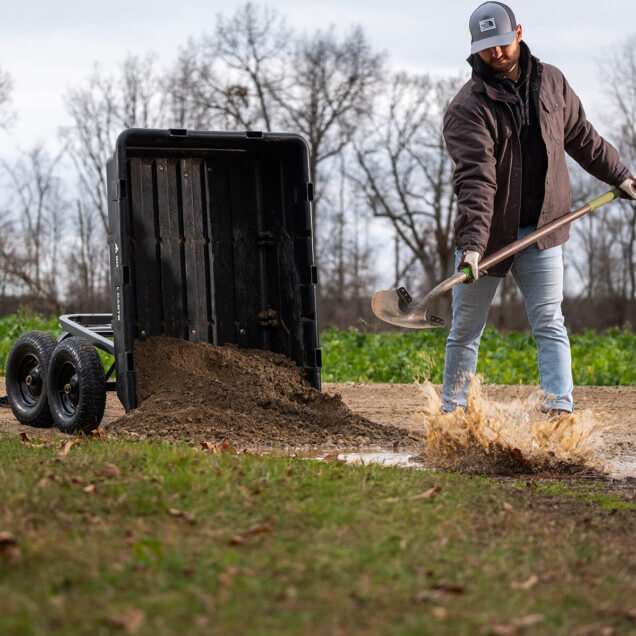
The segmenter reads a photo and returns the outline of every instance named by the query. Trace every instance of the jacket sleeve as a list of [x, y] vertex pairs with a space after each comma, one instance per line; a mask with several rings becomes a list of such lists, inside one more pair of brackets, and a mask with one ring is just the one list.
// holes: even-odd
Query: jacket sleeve
[[616, 148], [599, 135], [591, 123], [587, 120], [585, 112], [578, 96], [563, 76], [565, 106], [564, 139], [564, 146], [567, 153], [571, 156], [588, 172], [600, 180], [617, 187], [630, 176], [630, 172], [621, 162]]
[[458, 249], [462, 251], [473, 250], [483, 256], [488, 242], [496, 192], [496, 173], [495, 146], [492, 134], [480, 113], [474, 113], [458, 107], [451, 107], [445, 114], [443, 132], [448, 151], [456, 165], [453, 175], [453, 186], [457, 201], [457, 215], [455, 223], [455, 238]]

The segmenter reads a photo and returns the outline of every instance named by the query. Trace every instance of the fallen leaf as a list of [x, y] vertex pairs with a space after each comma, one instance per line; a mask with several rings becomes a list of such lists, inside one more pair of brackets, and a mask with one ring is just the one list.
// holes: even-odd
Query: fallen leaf
[[119, 477], [121, 473], [118, 467], [112, 463], [106, 462], [102, 469], [102, 475], [107, 478], [114, 478]]
[[85, 523], [92, 525], [98, 525], [102, 524], [103, 521], [99, 516], [90, 514], [91, 513], [85, 513], [83, 516]]
[[439, 590], [430, 590], [426, 589], [419, 592], [415, 595], [414, 600], [416, 603], [420, 603], [443, 604], [449, 598], [443, 591]]
[[271, 532], [273, 528], [271, 524], [267, 523], [259, 524], [254, 526], [244, 533], [245, 536], [256, 535], [267, 533]]
[[437, 619], [441, 620], [445, 620], [449, 616], [449, 612], [447, 608], [439, 606], [432, 608], [431, 612]]
[[397, 497], [388, 497], [390, 498], [385, 498], [383, 501], [386, 503], [395, 503], [401, 500]]
[[73, 445], [77, 444], [77, 440], [65, 440], [67, 441], [63, 441], [61, 445], [61, 449], [58, 455], [61, 457], [67, 456], [69, 452]]
[[450, 595], [459, 595], [463, 594], [465, 590], [464, 586], [455, 584], [438, 584], [433, 586], [433, 589], [441, 591]]
[[540, 614], [531, 614], [523, 617], [514, 621], [514, 623], [516, 626], [524, 629], [532, 627], [542, 623], [545, 619], [544, 615]]
[[442, 490], [440, 485], [436, 484], [433, 488], [414, 496], [413, 499], [417, 500], [422, 499], [427, 499], [425, 500], [431, 499], [437, 496]]
[[230, 544], [235, 545], [240, 545], [245, 543], [247, 537], [252, 536], [258, 535], [271, 532], [273, 529], [272, 525], [268, 523], [261, 524], [257, 524], [246, 531], [240, 534], [233, 536], [230, 540]]
[[173, 508], [168, 508], [168, 514], [175, 517], [182, 518], [186, 521], [190, 523], [195, 523], [197, 518], [191, 513]]
[[503, 508], [507, 511], [511, 511], [514, 510], [513, 506], [509, 503], [508, 502], [504, 502], [503, 504]]
[[91, 431], [91, 436], [92, 438], [103, 439], [106, 437], [104, 432], [103, 429], [99, 428]]
[[530, 589], [537, 584], [539, 580], [537, 576], [533, 574], [526, 581], [522, 582], [511, 582], [511, 589], [526, 590]]
[[21, 552], [14, 535], [9, 532], [5, 531], [0, 533], [0, 558], [6, 558], [10, 560], [16, 560], [20, 558]]
[[506, 624], [495, 624], [489, 629], [489, 633], [495, 636], [513, 636], [518, 633], [518, 628], [514, 625]]
[[129, 608], [123, 614], [110, 617], [106, 620], [111, 628], [122, 630], [129, 634], [136, 634], [145, 623], [145, 613], [139, 609]]
[[25, 432], [21, 432], [20, 435], [20, 439], [23, 444], [28, 445], [31, 441], [31, 439], [29, 435]]
[[83, 491], [86, 493], [91, 493], [95, 492], [96, 488], [96, 485], [94, 484], [89, 484], [83, 488]]
[[57, 476], [51, 471], [47, 471], [43, 476], [37, 483], [36, 488], [41, 489], [46, 488], [49, 484], [57, 479]]

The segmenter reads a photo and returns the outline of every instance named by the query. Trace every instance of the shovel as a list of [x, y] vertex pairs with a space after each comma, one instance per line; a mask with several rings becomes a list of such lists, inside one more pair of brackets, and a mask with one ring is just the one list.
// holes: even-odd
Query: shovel
[[[472, 272], [468, 266], [460, 271], [437, 285], [420, 301], [415, 302], [404, 287], [376, 292], [372, 298], [371, 304], [373, 313], [380, 319], [392, 325], [414, 329], [422, 329], [445, 326], [445, 318], [429, 314], [429, 309], [432, 302], [455, 286], [472, 278]], [[553, 221], [490, 255], [479, 262], [479, 273], [484, 276], [489, 268], [526, 248], [557, 229], [577, 219], [622, 196], [622, 190], [614, 188], [584, 205]]]

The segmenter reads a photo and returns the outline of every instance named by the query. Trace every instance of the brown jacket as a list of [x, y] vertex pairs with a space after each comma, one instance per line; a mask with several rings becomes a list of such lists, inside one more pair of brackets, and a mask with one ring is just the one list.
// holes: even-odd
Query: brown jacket
[[[444, 136], [448, 150], [456, 165], [453, 177], [454, 190], [457, 197], [457, 215], [455, 225], [455, 241], [460, 251], [473, 250], [486, 256], [516, 239], [519, 225], [522, 161], [518, 125], [513, 112], [515, 97], [510, 93], [486, 82], [473, 71], [473, 76], [460, 90], [448, 107], [444, 119]], [[547, 172], [545, 182], [545, 196], [538, 223], [538, 228], [570, 211], [570, 185], [565, 156], [566, 150], [588, 173], [613, 186], [617, 186], [629, 177], [629, 171], [620, 161], [616, 149], [599, 135], [587, 119], [580, 101], [559, 69], [549, 64], [541, 64], [535, 57], [540, 88], [535, 108], [539, 114], [541, 134], [547, 150]], [[566, 243], [569, 237], [569, 225], [537, 242], [540, 250]], [[509, 259], [490, 269], [489, 274], [503, 277], [512, 264], [513, 259]]]

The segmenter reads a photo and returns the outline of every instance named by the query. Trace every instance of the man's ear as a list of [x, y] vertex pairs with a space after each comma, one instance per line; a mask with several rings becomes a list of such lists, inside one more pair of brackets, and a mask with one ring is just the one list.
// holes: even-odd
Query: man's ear
[[518, 25], [516, 29], [516, 34], [517, 40], [519, 43], [522, 39], [522, 26], [520, 25]]

